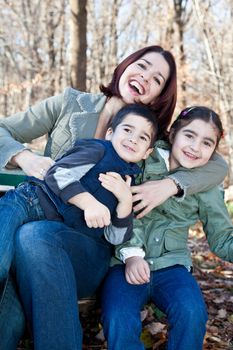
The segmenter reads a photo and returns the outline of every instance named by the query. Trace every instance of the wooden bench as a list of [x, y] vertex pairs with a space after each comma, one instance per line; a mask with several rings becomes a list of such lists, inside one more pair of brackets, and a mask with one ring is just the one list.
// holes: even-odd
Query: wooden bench
[[4, 168], [0, 170], [0, 196], [10, 189], [14, 188], [16, 186], [20, 183], [24, 181], [26, 177], [25, 173], [21, 170], [19, 169], [9, 170]]

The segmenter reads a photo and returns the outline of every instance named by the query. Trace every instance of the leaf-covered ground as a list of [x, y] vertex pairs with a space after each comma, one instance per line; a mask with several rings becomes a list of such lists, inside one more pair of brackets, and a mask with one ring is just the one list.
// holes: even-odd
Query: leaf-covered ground
[[[209, 314], [209, 318], [203, 350], [233, 350], [233, 264], [222, 261], [210, 252], [204, 235], [199, 225], [198, 225], [191, 230], [189, 245], [193, 253], [194, 273], [202, 289], [208, 308]], [[142, 338], [146, 348], [152, 350], [165, 350], [166, 346], [167, 326], [165, 317], [152, 305], [147, 305], [142, 313], [143, 325], [143, 329]], [[81, 317], [84, 330], [84, 341], [83, 350], [107, 350], [100, 323], [100, 311], [97, 305], [87, 310], [83, 311]], [[26, 338], [18, 349], [32, 349], [31, 342]]]

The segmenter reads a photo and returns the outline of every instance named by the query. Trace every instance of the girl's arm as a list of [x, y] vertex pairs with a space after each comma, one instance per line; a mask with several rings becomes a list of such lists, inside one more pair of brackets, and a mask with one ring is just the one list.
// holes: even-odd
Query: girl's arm
[[54, 125], [60, 113], [62, 106], [62, 95], [58, 95], [47, 99], [35, 105], [30, 107], [24, 112], [17, 113], [9, 117], [0, 120], [0, 169], [10, 163], [15, 166], [19, 166], [24, 170], [27, 175], [34, 175], [37, 177], [42, 168], [47, 169], [50, 164], [48, 160], [43, 160], [43, 157], [40, 157], [41, 161], [38, 163], [37, 170], [33, 170], [37, 163], [39, 157], [29, 151], [24, 144], [29, 142], [38, 137], [46, 134], [52, 131]]
[[224, 200], [223, 192], [217, 186], [209, 191], [198, 194], [197, 196], [199, 200], [199, 217], [203, 224], [203, 229], [206, 234], [207, 238], [211, 251], [224, 260], [228, 261], [233, 262], [233, 227], [231, 218], [229, 216]]

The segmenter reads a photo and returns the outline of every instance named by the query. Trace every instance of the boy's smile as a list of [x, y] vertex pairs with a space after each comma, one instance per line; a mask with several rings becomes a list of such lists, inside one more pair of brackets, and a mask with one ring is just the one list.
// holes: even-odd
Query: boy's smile
[[113, 132], [111, 128], [109, 128], [106, 135], [106, 139], [111, 141], [115, 150], [122, 159], [128, 162], [133, 162], [135, 163], [143, 159], [146, 159], [152, 151], [151, 142], [153, 129], [151, 123], [143, 117], [136, 115], [132, 114], [128, 114], [123, 120], [116, 128]]

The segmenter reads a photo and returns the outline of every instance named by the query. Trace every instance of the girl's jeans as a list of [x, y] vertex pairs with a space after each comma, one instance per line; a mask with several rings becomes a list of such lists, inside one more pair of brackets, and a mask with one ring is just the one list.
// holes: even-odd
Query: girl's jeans
[[6, 193], [0, 200], [0, 282], [3, 282], [7, 278], [10, 267], [12, 262], [14, 251], [14, 240], [15, 234], [18, 228], [23, 224], [29, 221], [37, 220], [41, 220], [45, 218], [44, 213], [40, 205], [36, 192], [36, 187], [29, 183], [25, 182], [17, 187], [15, 190], [11, 190]]
[[168, 350], [202, 350], [205, 331], [205, 327], [207, 320], [207, 314], [206, 307], [201, 292], [197, 283], [192, 275], [185, 267], [178, 265], [152, 272], [150, 282], [142, 285], [132, 285], [127, 282], [124, 275], [124, 265], [118, 265], [111, 268], [105, 281], [102, 291], [102, 320], [104, 331], [108, 346], [108, 350], [144, 350], [145, 348], [140, 338], [142, 327], [140, 317], [140, 311], [147, 302], [153, 301], [156, 306], [167, 315], [169, 326], [169, 333], [167, 347]]

